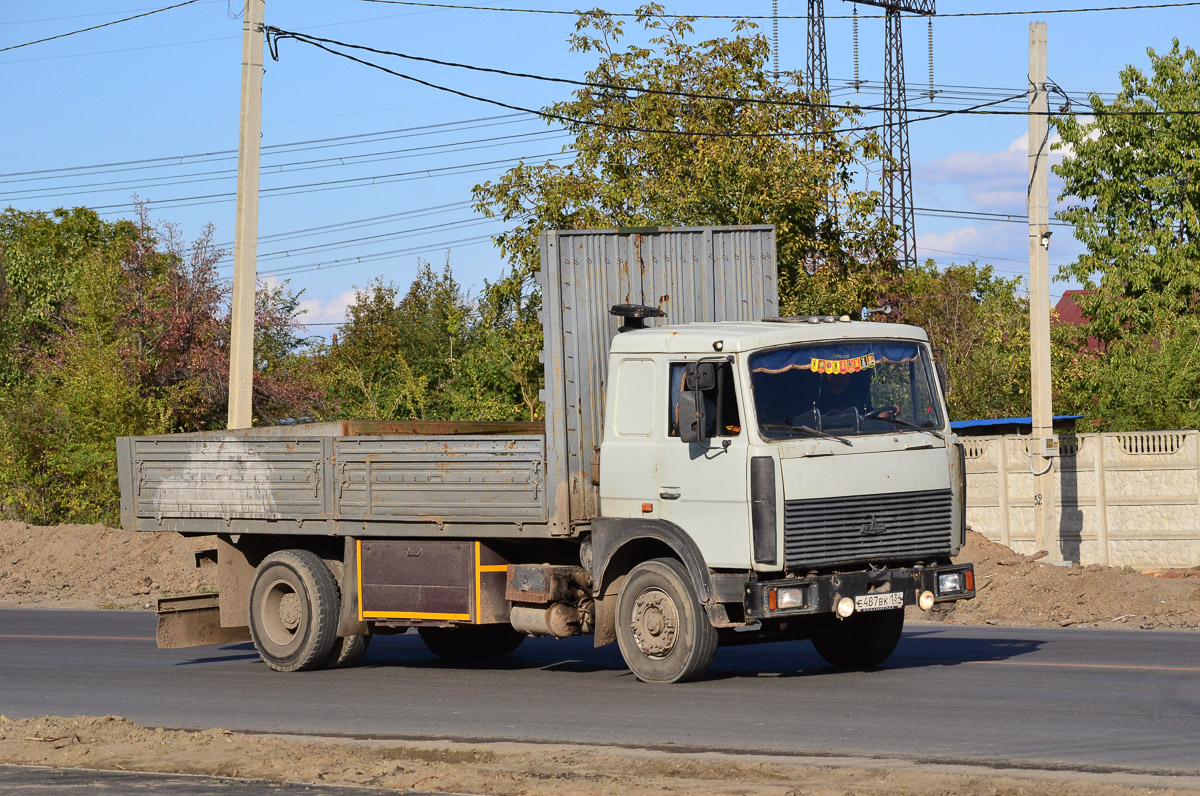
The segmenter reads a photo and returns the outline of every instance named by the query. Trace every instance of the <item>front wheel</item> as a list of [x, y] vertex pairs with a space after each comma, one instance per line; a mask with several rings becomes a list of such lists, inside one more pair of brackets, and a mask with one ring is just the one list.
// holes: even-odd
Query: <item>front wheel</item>
[[706, 672], [716, 652], [717, 633], [708, 620], [701, 606], [690, 576], [685, 567], [675, 559], [661, 558], [644, 562], [634, 567], [621, 586], [617, 600], [617, 640], [624, 659], [635, 676], [641, 681], [670, 683], [695, 679]]
[[841, 622], [842, 627], [835, 631], [813, 637], [812, 642], [818, 653], [831, 665], [842, 668], [868, 668], [880, 665], [890, 657], [900, 640], [904, 623], [904, 609], [889, 609], [876, 612], [858, 613]]
[[251, 635], [256, 649], [269, 667], [277, 671], [290, 672], [319, 668], [325, 665], [335, 645], [340, 598], [338, 588], [331, 572], [322, 560], [310, 551], [294, 549], [277, 551], [267, 556], [257, 568], [251, 588], [249, 614]]

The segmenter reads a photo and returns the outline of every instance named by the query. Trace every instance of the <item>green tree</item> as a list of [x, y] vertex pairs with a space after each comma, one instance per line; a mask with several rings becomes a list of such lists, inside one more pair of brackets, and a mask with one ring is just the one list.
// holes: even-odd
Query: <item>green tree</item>
[[[1111, 102], [1090, 94], [1088, 114], [1075, 114], [1054, 120], [1066, 158], [1054, 171], [1065, 181], [1060, 199], [1068, 204], [1057, 216], [1073, 225], [1087, 252], [1060, 271], [1059, 278], [1076, 280], [1087, 290], [1076, 299], [1089, 322], [1078, 330], [1059, 330], [1057, 337], [1070, 350], [1055, 357], [1056, 384], [1061, 386], [1061, 405], [1088, 414], [1090, 424], [1101, 431], [1200, 426], [1195, 397], [1200, 393], [1200, 355], [1195, 344], [1200, 327], [1200, 224], [1197, 219], [1200, 195], [1200, 54], [1176, 40], [1166, 54], [1149, 49], [1150, 75], [1130, 65], [1120, 73], [1121, 90]], [[1100, 341], [1099, 351], [1089, 348], [1087, 338]]]
[[[650, 34], [649, 45], [619, 49], [624, 23], [598, 10], [580, 15], [569, 45], [573, 51], [598, 55], [598, 63], [585, 77], [590, 83], [627, 87], [622, 89], [584, 87], [544, 110], [572, 134], [570, 164], [519, 164], [497, 180], [474, 188], [479, 211], [515, 224], [496, 239], [512, 265], [511, 278], [531, 292], [528, 276], [538, 267], [537, 235], [542, 229], [715, 224], [727, 225], [768, 223], [776, 225], [783, 302], [786, 310], [856, 311], [874, 290], [874, 276], [892, 269], [893, 228], [876, 213], [878, 194], [853, 188], [860, 163], [883, 156], [875, 135], [837, 133], [839, 127], [857, 122], [855, 114], [838, 111], [818, 114], [798, 88], [799, 76], [789, 72], [786, 82], [776, 82], [765, 73], [770, 46], [764, 36], [748, 33], [749, 22], [735, 23], [735, 37], [693, 42], [690, 18], [666, 18], [659, 3], [640, 7], [637, 20]], [[831, 217], [823, 212], [827, 200], [839, 208]]]
[[[1057, 216], [1071, 224], [1087, 251], [1074, 262], [1060, 270], [1059, 278], [1076, 280], [1091, 293], [1078, 297], [1080, 308], [1089, 319], [1088, 334], [1106, 343], [1131, 335], [1154, 335], [1175, 326], [1174, 317], [1196, 313], [1200, 289], [1200, 225], [1197, 220], [1200, 198], [1200, 55], [1175, 41], [1171, 50], [1163, 55], [1148, 49], [1152, 72], [1149, 77], [1131, 65], [1120, 72], [1121, 90], [1111, 102], [1089, 94], [1090, 115], [1075, 114], [1053, 119], [1066, 157], [1054, 170], [1065, 182], [1060, 199], [1068, 204]], [[1144, 342], [1133, 348], [1146, 351]]]
[[540, 359], [542, 338], [534, 298], [511, 279], [502, 279], [494, 283], [486, 283], [469, 320], [466, 353], [455, 361], [453, 384], [447, 394], [453, 419], [465, 420], [534, 420], [544, 417], [538, 395], [544, 380]]
[[[0, 395], [0, 500], [8, 515], [33, 522], [115, 520], [117, 507], [114, 437], [224, 426], [228, 376], [228, 293], [215, 272], [221, 253], [212, 246], [212, 229], [187, 246], [173, 228], [153, 225], [144, 210], [133, 220], [103, 222], [85, 208], [48, 214], [7, 212], [0, 224], [0, 262], [4, 277], [0, 311], [0, 345], [7, 381]], [[255, 411], [293, 414], [316, 396], [295, 360], [297, 298], [284, 288], [260, 290], [256, 330], [263, 342], [257, 364]]]
[[404, 355], [404, 331], [398, 306], [399, 289], [392, 283], [385, 284], [381, 278], [355, 291], [355, 300], [347, 309], [347, 322], [339, 327], [337, 344], [318, 348], [317, 363], [328, 401], [325, 408], [325, 416], [349, 419], [421, 419], [428, 401], [428, 379], [419, 374]]
[[448, 260], [440, 274], [428, 263], [419, 261], [418, 273], [402, 297], [398, 286], [378, 279], [356, 293], [355, 300], [347, 310], [347, 322], [339, 328], [337, 345], [323, 346], [316, 357], [316, 367], [323, 377], [329, 401], [324, 412], [329, 417], [380, 419], [475, 420], [514, 420], [529, 416], [529, 375], [525, 371], [529, 345], [519, 346], [513, 311], [495, 285], [485, 285], [483, 301], [475, 302], [455, 280]]
[[29, 372], [34, 358], [46, 352], [65, 322], [64, 312], [74, 299], [79, 280], [79, 270], [88, 258], [94, 256], [119, 257], [124, 255], [138, 235], [136, 226], [129, 221], [105, 222], [93, 211], [83, 208], [57, 210], [52, 213], [18, 211], [8, 207], [0, 216], [0, 383], [7, 386], [21, 382]]
[[1027, 416], [1030, 411], [1030, 354], [1027, 298], [1019, 295], [1020, 278], [1006, 279], [995, 274], [990, 265], [952, 265], [941, 269], [931, 260], [894, 278], [882, 299], [895, 307], [891, 320], [923, 327], [949, 372], [949, 407], [952, 420]]

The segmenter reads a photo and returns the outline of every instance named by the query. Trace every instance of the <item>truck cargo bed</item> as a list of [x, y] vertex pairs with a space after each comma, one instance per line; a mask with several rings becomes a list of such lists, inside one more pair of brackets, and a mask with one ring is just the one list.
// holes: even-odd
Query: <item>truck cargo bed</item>
[[122, 523], [127, 530], [235, 534], [240, 533], [399, 536], [541, 537], [551, 535], [546, 493], [544, 425], [535, 423], [341, 422], [118, 439], [118, 454]]

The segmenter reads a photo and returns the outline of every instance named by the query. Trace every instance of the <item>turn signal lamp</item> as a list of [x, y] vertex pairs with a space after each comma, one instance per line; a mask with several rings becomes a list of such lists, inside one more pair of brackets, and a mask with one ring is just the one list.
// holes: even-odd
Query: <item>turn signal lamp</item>
[[974, 580], [974, 574], [973, 570], [966, 570], [965, 575], [966, 591], [974, 591], [975, 587]]

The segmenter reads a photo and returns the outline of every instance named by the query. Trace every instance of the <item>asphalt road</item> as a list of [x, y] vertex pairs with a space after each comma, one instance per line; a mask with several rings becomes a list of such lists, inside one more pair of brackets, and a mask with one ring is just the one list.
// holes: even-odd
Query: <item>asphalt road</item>
[[[265, 792], [275, 796], [394, 796], [395, 790], [274, 782], [237, 778], [65, 768], [60, 769], [34, 766], [16, 766], [0, 765], [0, 791], [7, 796], [63, 796], [68, 793], [84, 796], [136, 796], [140, 794], [151, 796], [168, 793], [172, 796], [259, 796]], [[407, 796], [433, 796], [433, 794], [410, 792]]]
[[552, 741], [707, 750], [903, 758], [916, 761], [1101, 771], [1200, 775], [1200, 633], [987, 627], [910, 626], [893, 658], [881, 669], [840, 673], [824, 665], [806, 641], [722, 649], [703, 682], [666, 686], [639, 684], [624, 667], [615, 645], [594, 650], [589, 639], [529, 640], [511, 657], [485, 665], [453, 665], [429, 654], [414, 634], [377, 638], [362, 666], [348, 670], [285, 674], [269, 671], [248, 643], [160, 652], [153, 642], [155, 616], [144, 612], [0, 610], [0, 712], [13, 717], [117, 714], [144, 725], [380, 737]]

